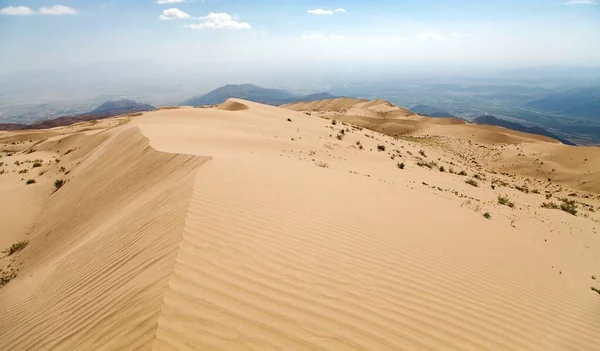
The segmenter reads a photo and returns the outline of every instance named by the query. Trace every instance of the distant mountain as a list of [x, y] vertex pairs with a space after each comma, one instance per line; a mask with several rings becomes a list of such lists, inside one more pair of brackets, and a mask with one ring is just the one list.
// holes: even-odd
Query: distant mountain
[[91, 111], [77, 115], [61, 117], [39, 121], [31, 124], [14, 124], [12, 123], [0, 124], [0, 130], [34, 129], [43, 129], [69, 125], [84, 121], [101, 119], [131, 113], [156, 110], [156, 107], [146, 104], [140, 104], [132, 100], [125, 100], [108, 101]]
[[550, 113], [574, 117], [579, 117], [600, 120], [600, 87], [586, 87], [550, 93], [538, 99], [526, 103], [524, 106], [530, 108], [545, 112]]
[[123, 100], [108, 101], [102, 104], [95, 109], [82, 115], [116, 115], [139, 112], [144, 111], [151, 111], [156, 109], [155, 107], [148, 104], [141, 104], [136, 102], [132, 100], [122, 99]]
[[435, 117], [452, 117], [456, 118], [457, 117], [453, 115], [448, 112], [442, 110], [435, 107], [429, 106], [430, 105], [418, 104], [420, 105], [415, 105], [411, 107], [410, 108], [411, 111], [422, 116]]
[[277, 89], [269, 89], [250, 84], [244, 84], [240, 85], [226, 85], [216, 89], [206, 94], [192, 98], [182, 102], [182, 105], [196, 106], [209, 105], [214, 105], [219, 104], [230, 98], [238, 98], [265, 104], [278, 106], [287, 103], [302, 101], [310, 101], [333, 98], [334, 96], [328, 93], [320, 93], [303, 96], [298, 96], [288, 91]]
[[481, 116], [474, 119], [473, 123], [477, 124], [481, 124], [504, 127], [505, 128], [517, 131], [546, 136], [557, 140], [561, 142], [566, 145], [577, 145], [572, 142], [568, 140], [562, 138], [542, 128], [536, 127], [531, 127], [527, 126], [514, 122], [509, 121], [502, 119], [489, 115], [484, 115], [486, 116]]

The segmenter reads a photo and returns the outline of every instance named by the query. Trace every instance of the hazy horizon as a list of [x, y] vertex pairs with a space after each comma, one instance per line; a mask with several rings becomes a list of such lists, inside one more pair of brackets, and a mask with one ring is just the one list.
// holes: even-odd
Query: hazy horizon
[[577, 66], [596, 65], [600, 60], [600, 7], [597, 0], [535, 0], [494, 3], [475, 1], [409, 1], [400, 4], [394, 1], [372, 1], [365, 4], [359, 1], [258, 1], [251, 4], [237, 0], [83, 1], [79, 0], [61, 1], [59, 6], [40, 0], [4, 1], [0, 0], [0, 73], [9, 73], [40, 70], [59, 70], [82, 66], [124, 62], [149, 61], [170, 71], [183, 72], [192, 68], [199, 74], [214, 74], [216, 69], [226, 70], [240, 68], [268, 72], [291, 71], [301, 75], [313, 69], [337, 69], [345, 67], [387, 67], [394, 70], [399, 66], [464, 70], [472, 67], [489, 69], [546, 65]]

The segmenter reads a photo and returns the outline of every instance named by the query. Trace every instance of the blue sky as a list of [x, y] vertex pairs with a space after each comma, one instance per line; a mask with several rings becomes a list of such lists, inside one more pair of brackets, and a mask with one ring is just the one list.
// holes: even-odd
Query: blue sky
[[244, 65], [250, 68], [293, 67], [315, 63], [327, 65], [353, 64], [358, 65], [525, 65], [587, 65], [600, 63], [600, 0], [513, 0], [491, 1], [459, 0], [380, 1], [214, 0], [162, 0], [173, 3], [159, 4], [160, 0], [114, 0], [110, 1], [74, 0], [0, 0], [0, 66], [2, 72], [27, 69], [67, 68], [71, 65], [139, 60], [148, 60], [173, 67], [236, 65]]

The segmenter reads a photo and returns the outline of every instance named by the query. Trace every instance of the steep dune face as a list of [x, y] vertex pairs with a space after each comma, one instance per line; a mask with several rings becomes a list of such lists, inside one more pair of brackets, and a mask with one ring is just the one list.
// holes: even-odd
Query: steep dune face
[[[525, 194], [509, 187], [492, 189], [493, 179], [513, 180], [476, 168], [469, 159], [462, 159], [417, 138], [403, 140], [307, 114], [232, 98], [226, 105], [246, 108], [184, 108], [146, 113], [129, 124], [84, 137], [69, 156], [75, 167], [70, 182], [48, 197], [47, 209], [36, 218], [29, 236], [30, 244], [16, 256], [25, 264], [18, 277], [0, 289], [0, 349], [305, 350], [390, 350], [407, 349], [482, 350], [595, 350], [600, 323], [594, 310], [599, 298], [590, 288], [592, 275], [599, 275], [599, 258], [598, 215], [574, 216], [558, 210], [540, 209], [544, 194]], [[468, 185], [458, 169], [478, 177], [479, 187]], [[510, 207], [497, 204], [497, 195], [509, 196], [517, 205]], [[60, 145], [55, 139], [45, 141], [47, 149], [75, 141], [66, 136]], [[407, 119], [406, 125], [419, 125], [419, 121]], [[419, 167], [424, 162], [436, 168]]]
[[159, 153], [150, 148], [138, 130], [130, 127], [92, 137], [81, 146], [84, 150], [87, 143], [96, 147], [87, 154], [81, 150], [82, 163], [71, 181], [51, 195], [44, 210], [36, 221], [29, 237], [29, 245], [21, 255], [26, 267], [20, 276], [0, 291], [0, 329], [3, 335], [0, 339], [0, 349], [132, 349], [150, 344], [153, 340], [164, 291], [173, 266], [194, 178], [194, 170], [207, 158]]

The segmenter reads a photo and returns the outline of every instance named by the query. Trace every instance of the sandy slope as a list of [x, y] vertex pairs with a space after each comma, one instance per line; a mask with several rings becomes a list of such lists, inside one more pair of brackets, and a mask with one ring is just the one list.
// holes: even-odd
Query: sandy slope
[[[74, 166], [66, 186], [43, 199], [47, 209], [35, 217], [28, 233], [30, 244], [15, 256], [24, 263], [18, 277], [0, 289], [0, 349], [31, 349], [278, 350], [415, 349], [598, 350], [600, 295], [590, 290], [600, 272], [600, 218], [595, 211], [576, 216], [540, 207], [544, 194], [525, 194], [509, 187], [490, 188], [492, 178], [514, 181], [510, 176], [494, 175], [427, 139], [394, 139], [371, 131], [288, 110], [234, 99], [218, 108], [186, 108], [149, 112], [123, 126], [113, 126], [92, 135], [75, 134], [39, 142], [37, 152], [50, 152], [64, 143], [78, 143], [77, 150], [63, 157]], [[486, 176], [477, 188], [466, 184], [460, 175], [416, 166], [419, 160]], [[508, 195], [516, 204], [515, 209], [497, 204], [496, 195]], [[0, 178], [8, 186], [24, 188], [10, 179]], [[598, 199], [586, 198], [592, 206], [600, 208]], [[492, 213], [492, 220], [483, 219], [484, 211]], [[396, 166], [397, 162], [406, 163], [403, 171]]]

